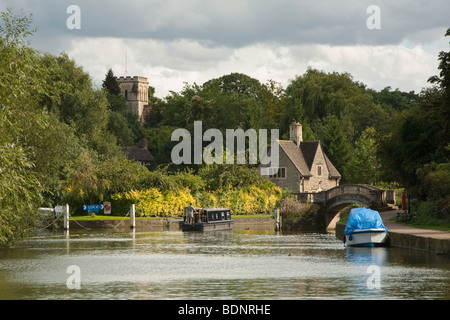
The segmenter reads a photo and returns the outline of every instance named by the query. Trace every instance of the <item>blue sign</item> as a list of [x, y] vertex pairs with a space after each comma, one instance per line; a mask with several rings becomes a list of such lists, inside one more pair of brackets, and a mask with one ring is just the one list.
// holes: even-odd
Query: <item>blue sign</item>
[[101, 204], [97, 204], [99, 205], [83, 205], [83, 210], [92, 211], [98, 211], [104, 208], [105, 207]]

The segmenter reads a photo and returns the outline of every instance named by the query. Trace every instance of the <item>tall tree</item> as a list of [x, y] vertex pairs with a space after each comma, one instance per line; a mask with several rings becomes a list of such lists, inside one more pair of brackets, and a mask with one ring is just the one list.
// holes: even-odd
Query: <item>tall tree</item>
[[32, 22], [32, 16], [20, 15], [13, 14], [11, 8], [6, 11], [1, 13], [0, 32], [0, 82], [0, 133], [0, 245], [5, 244], [25, 234], [33, 227], [37, 208], [40, 204], [42, 187], [34, 171], [34, 165], [27, 156], [26, 146], [23, 142], [24, 131], [20, 124], [27, 121], [39, 126], [47, 125], [36, 109], [36, 102], [33, 92], [41, 92], [43, 88], [39, 77], [44, 70], [35, 67], [34, 52], [26, 44], [26, 37], [33, 33], [30, 29]]
[[367, 126], [373, 126], [376, 128], [383, 124], [387, 115], [385, 111], [373, 101], [373, 97], [361, 85], [353, 80], [351, 75], [347, 73], [327, 73], [310, 68], [301, 76], [299, 76], [292, 80], [285, 91], [286, 101], [286, 107], [283, 113], [281, 125], [280, 129], [283, 134], [289, 131], [289, 125], [293, 119], [311, 125], [314, 121], [322, 119], [330, 115], [336, 116], [340, 120], [347, 118], [355, 129], [355, 134], [350, 140], [354, 140]]
[[347, 167], [350, 154], [350, 143], [349, 138], [351, 135], [346, 130], [352, 127], [347, 122], [346, 126], [343, 121], [340, 121], [335, 115], [331, 115], [319, 120], [315, 121], [312, 128], [318, 138], [321, 142], [325, 152], [330, 160], [342, 175], [342, 182], [348, 182], [347, 171]]
[[[449, 94], [450, 74], [450, 54], [442, 51], [439, 55], [439, 62], [440, 75], [431, 77], [429, 81], [435, 85], [422, 91], [418, 106], [405, 110], [395, 116], [392, 127], [392, 132], [384, 139], [380, 150], [387, 167], [392, 169], [392, 175], [413, 193], [419, 194], [420, 182], [416, 173], [425, 166], [432, 163], [438, 164], [450, 162], [450, 130], [449, 126], [450, 116], [450, 98]], [[445, 35], [450, 36], [450, 28]]]
[[120, 95], [120, 87], [117, 81], [117, 77], [114, 74], [112, 69], [109, 69], [106, 75], [105, 74], [105, 79], [102, 84], [102, 87], [107, 90], [108, 93], [112, 95]]
[[358, 183], [376, 185], [380, 178], [381, 164], [377, 154], [377, 147], [376, 132], [373, 127], [368, 127], [363, 132], [357, 141], [356, 141], [354, 149], [350, 156], [347, 168], [348, 181], [352, 183]]

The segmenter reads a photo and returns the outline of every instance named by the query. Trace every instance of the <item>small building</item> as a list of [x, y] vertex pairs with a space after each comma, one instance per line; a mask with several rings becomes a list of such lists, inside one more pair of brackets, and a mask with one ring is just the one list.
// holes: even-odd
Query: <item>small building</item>
[[269, 176], [268, 179], [280, 187], [289, 189], [294, 194], [306, 192], [318, 192], [330, 189], [339, 185], [341, 175], [328, 158], [324, 152], [322, 147], [320, 141], [304, 142], [302, 135], [302, 125], [295, 121], [290, 126], [290, 140], [279, 140], [279, 167], [277, 172]]
[[148, 149], [148, 140], [144, 139], [143, 139], [140, 147], [132, 146], [128, 146], [122, 147], [122, 151], [126, 154], [128, 159], [131, 160], [139, 162], [141, 165], [149, 169], [149, 170], [155, 167], [155, 161], [153, 156]]

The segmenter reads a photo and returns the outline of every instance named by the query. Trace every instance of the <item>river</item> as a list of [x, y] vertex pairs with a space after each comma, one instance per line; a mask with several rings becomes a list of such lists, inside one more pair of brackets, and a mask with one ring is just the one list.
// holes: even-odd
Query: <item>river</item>
[[391, 248], [347, 248], [331, 233], [275, 233], [271, 224], [258, 227], [235, 226], [232, 231], [209, 232], [183, 232], [176, 230], [95, 231], [45, 232], [16, 243], [12, 247], [0, 249], [0, 299], [202, 299], [262, 300], [323, 299], [450, 299], [450, 258], [420, 251]]

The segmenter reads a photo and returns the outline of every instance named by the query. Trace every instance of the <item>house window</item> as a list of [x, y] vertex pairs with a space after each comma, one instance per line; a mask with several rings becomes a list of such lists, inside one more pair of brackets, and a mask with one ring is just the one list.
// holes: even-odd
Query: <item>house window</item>
[[270, 173], [269, 177], [272, 178], [285, 178], [286, 176], [286, 168], [282, 167], [284, 168], [272, 168], [270, 169]]
[[318, 165], [320, 166], [317, 166], [318, 177], [319, 176], [321, 176], [322, 172], [322, 166]]
[[127, 101], [128, 99], [128, 90], [125, 90], [125, 97]]

